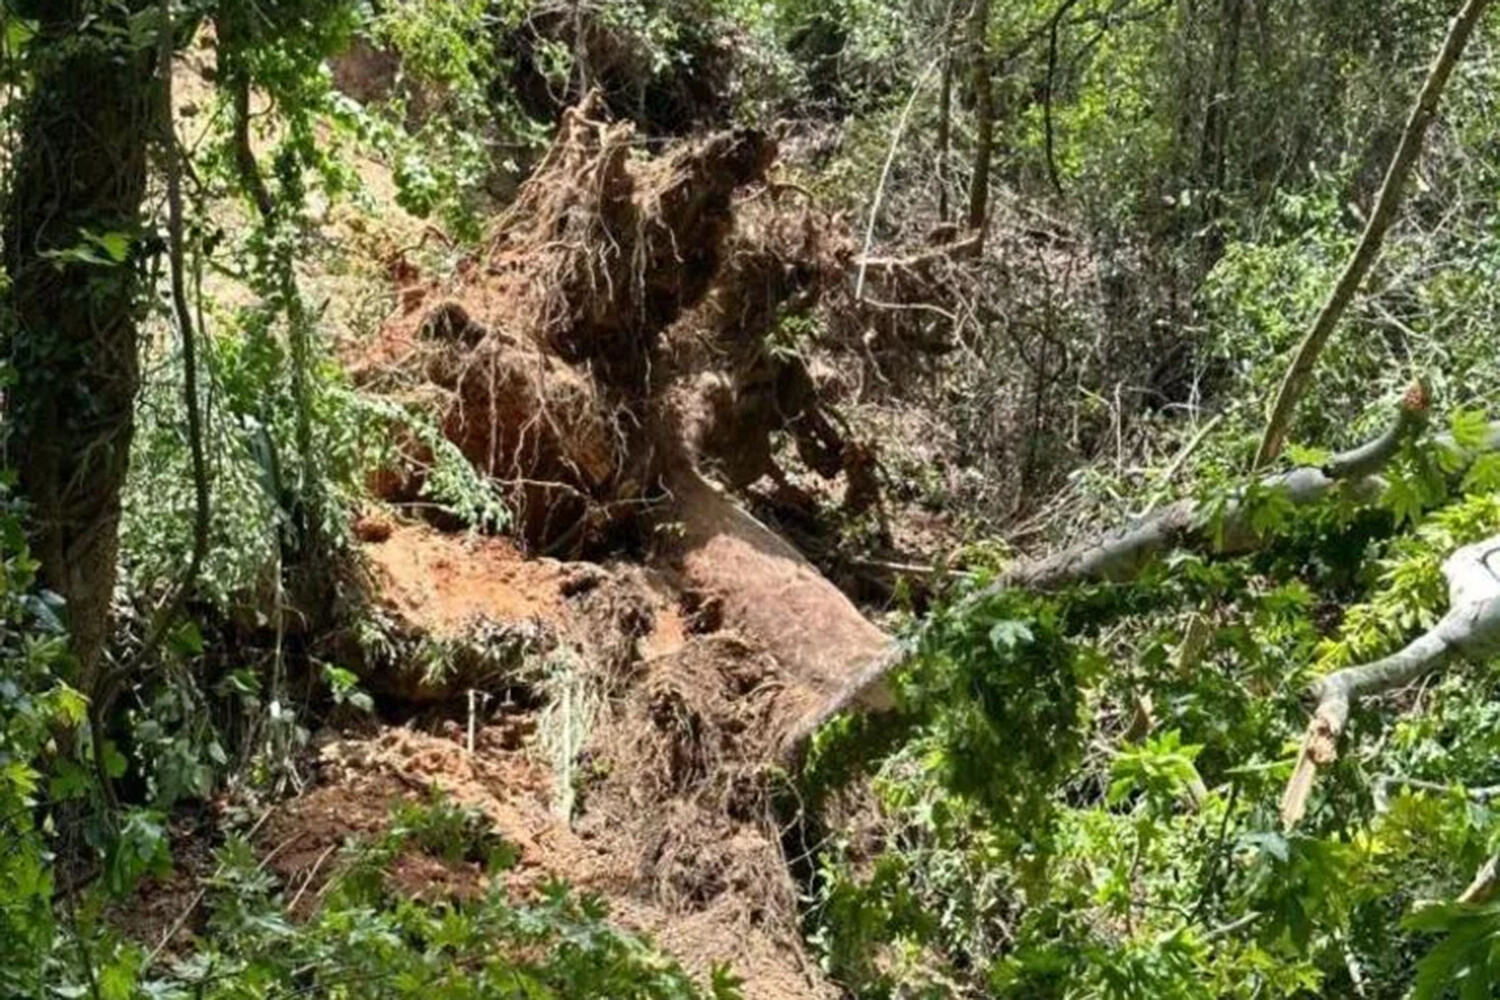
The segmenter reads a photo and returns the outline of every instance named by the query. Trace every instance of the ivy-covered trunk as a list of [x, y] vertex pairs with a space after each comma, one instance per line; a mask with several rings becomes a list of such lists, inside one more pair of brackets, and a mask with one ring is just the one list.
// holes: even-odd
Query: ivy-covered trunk
[[148, 134], [153, 108], [154, 33], [141, 23], [145, 2], [103, 3], [86, 0], [21, 0], [15, 12], [38, 26], [24, 54], [32, 74], [26, 104], [18, 111], [18, 145], [4, 205], [3, 247], [10, 288], [3, 330], [16, 379], [8, 394], [6, 462], [18, 471], [20, 491], [31, 504], [33, 541], [44, 584], [65, 598], [80, 690], [91, 690], [108, 630], [110, 604], [116, 578], [120, 498], [133, 432], [133, 405], [139, 381], [137, 339]]

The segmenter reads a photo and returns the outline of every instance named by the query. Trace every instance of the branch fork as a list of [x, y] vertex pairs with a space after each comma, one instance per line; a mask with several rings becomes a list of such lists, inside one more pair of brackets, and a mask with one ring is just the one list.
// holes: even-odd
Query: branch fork
[[1354, 705], [1362, 698], [1403, 688], [1462, 659], [1480, 661], [1500, 654], [1500, 534], [1459, 549], [1444, 562], [1443, 573], [1449, 584], [1450, 611], [1432, 628], [1398, 652], [1377, 661], [1336, 671], [1317, 681], [1310, 691], [1317, 702], [1294, 771], [1280, 804], [1284, 828], [1290, 830], [1302, 819], [1318, 770], [1337, 760], [1337, 743]]

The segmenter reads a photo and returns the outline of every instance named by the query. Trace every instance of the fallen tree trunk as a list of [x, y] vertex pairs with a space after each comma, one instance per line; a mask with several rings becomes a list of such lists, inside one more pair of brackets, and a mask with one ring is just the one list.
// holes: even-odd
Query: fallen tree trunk
[[[1184, 498], [1103, 539], [1093, 540], [1047, 558], [1017, 566], [1006, 572], [994, 587], [1048, 590], [1083, 582], [1121, 582], [1133, 579], [1168, 552], [1188, 548], [1223, 556], [1242, 555], [1260, 548], [1266, 539], [1253, 525], [1253, 505], [1242, 497], [1230, 500], [1217, 526], [1204, 520], [1199, 502]], [[1430, 403], [1426, 388], [1415, 384], [1400, 401], [1394, 421], [1382, 435], [1356, 448], [1337, 455], [1321, 466], [1305, 466], [1263, 478], [1258, 484], [1257, 493], [1281, 492], [1293, 505], [1306, 506], [1322, 500], [1339, 485], [1351, 489], [1358, 495], [1368, 495], [1380, 487], [1373, 479], [1403, 446], [1426, 426]]]
[[1461, 659], [1481, 660], [1500, 653], [1500, 535], [1457, 550], [1442, 566], [1450, 590], [1450, 609], [1435, 627], [1395, 653], [1377, 661], [1336, 671], [1317, 681], [1311, 688], [1317, 705], [1281, 804], [1282, 821], [1288, 830], [1301, 820], [1318, 770], [1337, 758], [1337, 743], [1354, 705], [1362, 698], [1402, 688]]
[[[755, 519], [686, 462], [669, 470], [664, 479], [674, 499], [672, 514], [683, 530], [673, 552], [686, 587], [720, 606], [724, 620], [754, 636], [779, 661], [813, 689], [830, 696], [847, 687], [852, 670], [882, 660], [891, 644], [890, 638], [867, 618], [789, 543]], [[876, 685], [858, 693], [849, 706], [879, 712], [894, 707], [887, 688]]]
[[[1173, 551], [1192, 550], [1215, 556], [1239, 556], [1261, 548], [1268, 538], [1253, 525], [1254, 504], [1241, 495], [1224, 506], [1216, 523], [1205, 517], [1200, 502], [1184, 498], [1102, 538], [1089, 540], [1053, 555], [1015, 565], [972, 599], [980, 600], [1004, 590], [1054, 591], [1077, 583], [1128, 583]], [[1403, 444], [1415, 438], [1427, 424], [1431, 399], [1425, 387], [1416, 383], [1403, 395], [1391, 425], [1375, 439], [1333, 457], [1320, 466], [1305, 466], [1262, 478], [1255, 493], [1280, 492], [1295, 506], [1309, 506], [1326, 498], [1336, 489], [1350, 489], [1359, 497], [1371, 497], [1380, 491], [1379, 472], [1396, 456]], [[784, 761], [794, 766], [802, 757], [814, 732], [842, 711], [894, 703], [887, 678], [906, 661], [907, 652], [893, 642], [877, 655], [864, 657], [848, 686], [803, 719], [785, 742]], [[1500, 447], [1499, 429], [1493, 436], [1495, 447]]]
[[[1195, 551], [1218, 557], [1244, 555], [1261, 548], [1268, 539], [1254, 529], [1251, 516], [1253, 505], [1236, 498], [1226, 505], [1217, 527], [1203, 519], [1198, 502], [1184, 499], [1101, 539], [1090, 540], [1057, 554], [1016, 565], [970, 600], [979, 601], [1007, 589], [1050, 591], [1080, 583], [1128, 583], [1173, 551]], [[1429, 402], [1425, 389], [1415, 384], [1403, 397], [1391, 426], [1380, 436], [1319, 466], [1301, 467], [1260, 480], [1258, 491], [1279, 490], [1296, 506], [1308, 506], [1325, 499], [1335, 488], [1352, 490], [1360, 498], [1373, 499], [1383, 487], [1378, 474], [1427, 423]], [[892, 641], [879, 655], [864, 658], [847, 686], [800, 721], [783, 744], [783, 763], [794, 767], [802, 758], [815, 731], [844, 710], [882, 710], [873, 706], [894, 704], [888, 677], [907, 662], [908, 651]], [[1474, 451], [1463, 456], [1466, 465], [1481, 453], [1500, 451], [1500, 423], [1495, 423]], [[1456, 447], [1447, 435], [1434, 439], [1441, 446]]]

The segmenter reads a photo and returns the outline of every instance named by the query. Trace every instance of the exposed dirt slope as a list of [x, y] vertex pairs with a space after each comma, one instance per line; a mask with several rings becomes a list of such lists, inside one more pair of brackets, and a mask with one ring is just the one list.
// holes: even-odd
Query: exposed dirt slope
[[[706, 975], [715, 962], [731, 962], [751, 997], [808, 998], [837, 995], [809, 962], [798, 935], [795, 891], [767, 807], [763, 767], [777, 726], [807, 710], [820, 697], [744, 636], [718, 626], [717, 615], [677, 593], [662, 574], [634, 565], [601, 566], [522, 560], [496, 540], [473, 541], [411, 524], [364, 546], [392, 613], [408, 628], [453, 637], [541, 624], [553, 640], [486, 687], [501, 693], [482, 711], [471, 756], [461, 710], [429, 721], [326, 742], [314, 790], [284, 806], [260, 834], [266, 848], [292, 842], [271, 864], [291, 887], [309, 886], [301, 906], [315, 901], [329, 850], [345, 838], [383, 829], [395, 800], [425, 796], [432, 786], [484, 812], [518, 853], [517, 865], [503, 876], [510, 891], [525, 895], [557, 877], [607, 898], [621, 923], [651, 936], [691, 970]], [[392, 876], [416, 896], [464, 895], [480, 890], [484, 879], [477, 869], [447, 868], [427, 857], [401, 860]]]

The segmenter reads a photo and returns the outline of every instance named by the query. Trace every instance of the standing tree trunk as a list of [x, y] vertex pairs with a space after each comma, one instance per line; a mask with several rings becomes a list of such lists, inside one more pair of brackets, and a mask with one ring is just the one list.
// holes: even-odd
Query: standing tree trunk
[[945, 224], [949, 222], [950, 209], [949, 200], [949, 156], [951, 144], [951, 125], [953, 80], [956, 62], [953, 51], [954, 21], [954, 2], [950, 1], [944, 14], [942, 59], [937, 130], [937, 168], [939, 204], [938, 208], [939, 222]]
[[39, 24], [29, 51], [36, 75], [20, 117], [19, 143], [3, 208], [4, 264], [11, 287], [3, 327], [5, 350], [17, 378], [8, 399], [6, 461], [18, 471], [20, 492], [32, 503], [33, 541], [43, 583], [66, 600], [78, 688], [88, 693], [97, 677], [116, 579], [120, 501], [133, 432], [133, 406], [138, 385], [137, 334], [143, 231], [141, 211], [146, 184], [154, 54], [150, 45], [137, 46], [129, 40], [128, 20], [145, 1], [106, 5], [80, 0], [23, 0], [14, 10]]
[[987, 228], [991, 165], [993, 154], [994, 126], [994, 100], [988, 35], [990, 0], [975, 0], [971, 15], [969, 41], [971, 60], [972, 84], [974, 92], [977, 137], [967, 219], [969, 228], [977, 234], [982, 245]]
[[1220, 218], [1227, 181], [1228, 149], [1231, 122], [1239, 79], [1240, 45], [1245, 9], [1245, 0], [1222, 0], [1221, 6], [1218, 43], [1215, 47], [1213, 76], [1205, 114], [1199, 161], [1198, 177], [1206, 192], [1200, 200], [1201, 224], [1206, 236], [1205, 260], [1211, 263], [1223, 252], [1224, 231]]

